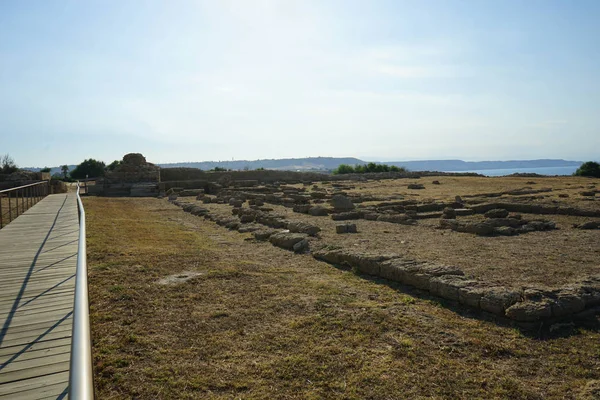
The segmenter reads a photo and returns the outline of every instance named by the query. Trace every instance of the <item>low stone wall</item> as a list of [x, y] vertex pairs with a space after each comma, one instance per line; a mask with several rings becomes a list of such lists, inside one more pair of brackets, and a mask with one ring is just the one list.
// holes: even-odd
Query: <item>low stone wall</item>
[[366, 274], [380, 277], [428, 291], [434, 295], [510, 319], [522, 324], [526, 323], [560, 319], [576, 315], [585, 316], [586, 312], [600, 306], [600, 275], [587, 277], [572, 285], [554, 289], [545, 289], [531, 288], [517, 289], [488, 284], [478, 280], [466, 277], [462, 271], [456, 267], [442, 266], [404, 258], [394, 254], [374, 254], [353, 252], [346, 250], [320, 250], [312, 253], [315, 258], [333, 264], [346, 265]]
[[492, 203], [488, 203], [475, 205], [468, 207], [475, 212], [483, 214], [488, 211], [494, 209], [504, 209], [510, 212], [516, 212], [530, 214], [562, 215], [592, 217], [600, 217], [600, 210], [587, 210], [574, 207], [552, 206], [529, 204], [501, 202], [496, 202]]
[[[552, 289], [531, 287], [513, 288], [489, 283], [466, 276], [458, 267], [441, 265], [407, 258], [397, 254], [385, 254], [363, 253], [350, 250], [322, 248], [312, 252], [313, 258], [332, 264], [351, 267], [364, 274], [375, 276], [417, 288], [439, 297], [513, 321], [519, 326], [531, 328], [545, 322], [553, 322], [569, 318], [587, 318], [600, 310], [600, 275], [586, 277], [573, 284]], [[255, 240], [270, 240], [274, 245], [298, 252], [308, 251], [310, 235], [317, 235], [319, 229], [308, 224], [290, 221], [264, 207], [233, 207], [233, 217], [218, 216], [199, 206], [174, 200], [173, 204], [180, 206], [184, 211], [203, 217], [229, 229], [237, 230], [242, 233], [253, 232]], [[284, 233], [281, 229], [287, 229], [297, 232]], [[318, 237], [312, 239], [318, 243]]]

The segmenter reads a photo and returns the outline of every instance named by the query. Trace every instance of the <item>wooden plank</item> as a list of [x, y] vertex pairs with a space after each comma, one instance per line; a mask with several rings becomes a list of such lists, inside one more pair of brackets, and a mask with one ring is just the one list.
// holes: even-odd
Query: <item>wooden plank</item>
[[[70, 346], [71, 338], [59, 338], [57, 339], [40, 342], [35, 343], [30, 347], [30, 351], [34, 351], [41, 350], [54, 347], [65, 346]], [[26, 346], [21, 345], [19, 346], [4, 347], [0, 349], [0, 363], [4, 363], [6, 359], [9, 359], [5, 357], [10, 357], [22, 351]]]
[[55, 398], [66, 393], [71, 343], [73, 301], [78, 242], [79, 224], [75, 194], [50, 195], [0, 230], [0, 399], [10, 398], [29, 399]]
[[20, 351], [10, 355], [0, 356], [0, 366], [8, 362], [12, 363], [30, 360], [35, 360], [48, 357], [54, 355], [70, 353], [70, 342], [69, 344], [60, 346], [48, 347], [40, 349], [26, 348], [28, 349], [22, 348]]
[[53, 384], [63, 384], [68, 382], [69, 372], [60, 372], [53, 374], [45, 375], [16, 383], [9, 386], [5, 385], [0, 386], [0, 399], [3, 396], [12, 396], [12, 398], [18, 397], [20, 399], [22, 394], [27, 391], [29, 391], [44, 387]]
[[[65, 393], [68, 389], [68, 378], [64, 381], [63, 381], [49, 385], [45, 385], [35, 388], [14, 393], [10, 394], [10, 396], [5, 397], [0, 394], [0, 399], [9, 398], [17, 398], [20, 400], [39, 400], [48, 399], [57, 400], [61, 394]], [[53, 375], [55, 382], [57, 373]], [[65, 397], [61, 397], [61, 399], [65, 399], [69, 397], [65, 395]]]

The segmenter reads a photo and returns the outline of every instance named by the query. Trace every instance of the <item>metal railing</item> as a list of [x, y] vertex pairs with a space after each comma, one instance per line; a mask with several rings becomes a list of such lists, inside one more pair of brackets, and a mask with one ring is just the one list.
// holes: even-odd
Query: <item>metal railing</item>
[[69, 379], [69, 399], [82, 400], [94, 399], [94, 392], [89, 315], [88, 282], [87, 277], [86, 232], [85, 216], [85, 212], [80, 195], [80, 187], [78, 183], [77, 190], [77, 201], [79, 213], [79, 236], [75, 288], [73, 323], [71, 345], [70, 370]]
[[2, 190], [0, 190], [0, 229], [7, 225], [13, 220], [30, 208], [49, 194], [49, 183], [45, 181]]

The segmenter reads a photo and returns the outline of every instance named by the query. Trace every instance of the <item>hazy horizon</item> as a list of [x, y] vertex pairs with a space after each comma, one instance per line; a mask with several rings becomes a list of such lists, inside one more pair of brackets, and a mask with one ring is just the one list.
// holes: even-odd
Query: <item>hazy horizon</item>
[[20, 166], [38, 167], [78, 163], [88, 157], [110, 162], [130, 152], [141, 152], [154, 164], [208, 160], [301, 158], [316, 154], [383, 161], [440, 160], [458, 159], [467, 161], [536, 159], [597, 160], [600, 143], [600, 53], [595, 39], [600, 36], [600, 3], [593, 1], [470, 2], [437, 0], [417, 2], [384, 0], [371, 2], [330, 0], [191, 1], [166, 2], [150, 0], [141, 2], [51, 0], [32, 2], [7, 0], [0, 3], [0, 154], [9, 153]]

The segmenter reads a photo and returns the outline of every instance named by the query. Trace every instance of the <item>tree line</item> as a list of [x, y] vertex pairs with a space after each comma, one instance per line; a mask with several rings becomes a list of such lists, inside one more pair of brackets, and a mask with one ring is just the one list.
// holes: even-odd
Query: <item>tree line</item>
[[333, 170], [333, 174], [350, 174], [354, 173], [358, 174], [369, 173], [397, 172], [407, 172], [407, 169], [403, 167], [399, 167], [392, 165], [391, 166], [384, 164], [377, 164], [372, 162], [367, 164], [361, 165], [357, 165], [353, 166], [345, 164], [340, 164], [337, 168]]

